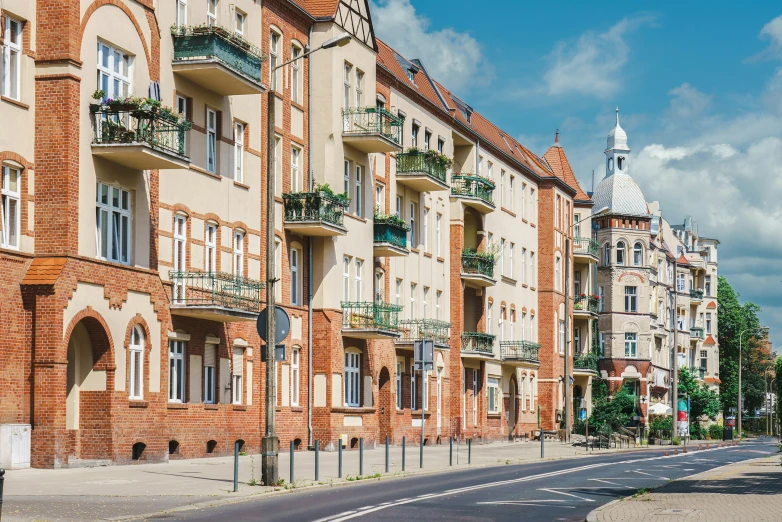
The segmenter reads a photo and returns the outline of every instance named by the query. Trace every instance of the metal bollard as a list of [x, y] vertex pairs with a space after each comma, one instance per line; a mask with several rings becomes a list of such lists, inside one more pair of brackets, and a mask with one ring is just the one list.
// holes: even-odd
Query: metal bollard
[[238, 475], [239, 465], [238, 461], [239, 453], [239, 441], [235, 442], [234, 463], [234, 484], [233, 491], [236, 492], [238, 491]]
[[363, 476], [363, 438], [359, 438], [359, 450], [360, 454], [359, 467], [359, 476]]
[[319, 441], [316, 440], [315, 443], [315, 449], [314, 447], [315, 453], [315, 482], [319, 481]]
[[343, 472], [343, 451], [341, 441], [341, 439], [338, 439], [338, 478], [342, 478]]
[[468, 439], [468, 466], [471, 462], [471, 442], [472, 438]]
[[389, 438], [390, 437], [386, 436], [385, 441], [385, 473], [389, 473]]
[[449, 466], [453, 466], [453, 437], [449, 437]]
[[540, 447], [541, 458], [544, 458], [544, 442], [545, 438], [544, 431], [541, 427], [540, 432], [541, 449]]
[[294, 441], [290, 441], [290, 474], [289, 476], [291, 485], [294, 481], [294, 456], [295, 450]]
[[402, 470], [404, 473], [405, 469], [405, 461], [406, 441], [406, 437], [403, 436], [402, 441]]
[[419, 455], [419, 468], [423, 468], [423, 447], [424, 449], [423, 442], [423, 435], [422, 435], [420, 440]]

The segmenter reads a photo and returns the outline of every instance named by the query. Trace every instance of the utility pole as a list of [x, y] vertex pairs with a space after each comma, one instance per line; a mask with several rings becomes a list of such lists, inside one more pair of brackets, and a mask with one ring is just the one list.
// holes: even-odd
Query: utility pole
[[[262, 443], [262, 480], [265, 487], [278, 483], [278, 453], [279, 441], [276, 431], [276, 371], [275, 348], [276, 344], [275, 301], [275, 219], [275, 108], [276, 95], [272, 88], [268, 90], [267, 123], [267, 163], [266, 176], [267, 180], [266, 217], [266, 303], [267, 318], [265, 404], [265, 414], [266, 428]], [[272, 77], [276, 71], [271, 71]], [[273, 84], [271, 75], [269, 80]]]
[[570, 411], [572, 407], [572, 394], [570, 378], [570, 330], [569, 326], [570, 318], [569, 312], [570, 306], [570, 255], [571, 247], [569, 227], [567, 227], [565, 235], [565, 283], [564, 306], [564, 335], [565, 339], [564, 354], [564, 372], [565, 402], [563, 410], [565, 421], [565, 441], [570, 443], [571, 425]]
[[672, 438], [678, 435], [678, 428], [677, 424], [678, 416], [678, 351], [676, 341], [677, 337], [678, 317], [677, 301], [678, 283], [678, 262], [676, 257], [674, 258], [673, 285], [673, 293], [674, 297], [673, 302], [673, 328], [672, 351], [673, 363], [671, 383], [672, 421]]

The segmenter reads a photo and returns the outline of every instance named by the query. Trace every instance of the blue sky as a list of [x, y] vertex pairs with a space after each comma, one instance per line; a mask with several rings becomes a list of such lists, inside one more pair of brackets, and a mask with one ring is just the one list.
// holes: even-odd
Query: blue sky
[[421, 58], [430, 72], [499, 126], [541, 155], [553, 141], [556, 128], [560, 129], [561, 142], [584, 189], [590, 190], [592, 169], [597, 183], [602, 179], [605, 138], [612, 127], [616, 105], [632, 150], [630, 171], [649, 201], [660, 200], [665, 218], [679, 224], [688, 213], [699, 223], [701, 235], [720, 238], [720, 270], [745, 299], [759, 303], [772, 334], [782, 329], [782, 182], [782, 5], [778, 2], [751, 2], [751, 8], [735, 2], [626, 2], [620, 11], [604, 3], [501, 0], [373, 0], [373, 16], [377, 35], [409, 58]]

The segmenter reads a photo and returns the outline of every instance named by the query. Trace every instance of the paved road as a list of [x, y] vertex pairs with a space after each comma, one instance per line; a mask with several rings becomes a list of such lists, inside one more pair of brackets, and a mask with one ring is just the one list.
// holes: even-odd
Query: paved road
[[776, 444], [760, 442], [665, 457], [662, 449], [577, 459], [469, 470], [425, 476], [409, 477], [402, 480], [374, 480], [344, 487], [320, 488], [212, 508], [163, 515], [166, 520], [199, 521], [319, 521], [376, 520], [397, 522], [401, 520], [476, 520], [517, 521], [522, 518], [526, 521], [582, 521], [591, 510], [616, 498], [631, 495], [642, 488], [654, 488], [675, 479], [695, 474], [727, 464], [771, 454], [777, 451]]

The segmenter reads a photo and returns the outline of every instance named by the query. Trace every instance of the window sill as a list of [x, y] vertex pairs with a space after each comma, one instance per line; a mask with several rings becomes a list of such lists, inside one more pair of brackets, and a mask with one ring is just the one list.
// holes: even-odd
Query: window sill
[[535, 291], [537, 290], [536, 287], [532, 286], [530, 286], [530, 290]]
[[534, 228], [536, 228], [536, 224], [534, 223], [530, 223], [530, 226]]
[[443, 263], [445, 262], [445, 259], [442, 257], [438, 256], [437, 259], [438, 262]]
[[243, 404], [232, 404], [231, 407], [232, 411], [245, 411], [247, 410], [247, 406]]
[[522, 284], [522, 288], [529, 288], [528, 284], [524, 283]]
[[29, 110], [30, 106], [26, 104], [12, 98], [4, 96], [0, 96], [0, 99], [5, 102], [23, 109], [25, 110]]
[[512, 285], [515, 286], [517, 285], [517, 280], [514, 279], [506, 276], [501, 276], [501, 280], [504, 282]]
[[333, 407], [331, 410], [332, 413], [355, 414], [372, 414], [376, 413], [376, 408], [356, 407]]
[[419, 249], [415, 248], [411, 248], [410, 251], [412, 253], [418, 254], [420, 253]]
[[233, 182], [234, 186], [247, 190], [251, 189], [250, 188], [250, 186], [248, 185], [234, 180]]
[[128, 404], [130, 408], [148, 408], [149, 404], [149, 402], [145, 400], [141, 399], [129, 399], [129, 404]]
[[424, 252], [424, 256], [428, 258], [432, 258], [433, 257], [431, 253], [427, 252]]
[[501, 210], [514, 217], [516, 217], [517, 216], [515, 212], [507, 208], [503, 207], [501, 207]]
[[176, 410], [187, 410], [189, 407], [187, 403], [168, 402], [167, 405], [167, 409]]
[[302, 407], [298, 406], [291, 406], [290, 409], [291, 412], [302, 412], [304, 411]]
[[205, 403], [204, 404], [204, 409], [207, 410], [219, 410], [219, 404]]
[[345, 212], [343, 216], [348, 217], [363, 223], [368, 223], [367, 219], [363, 218], [351, 213]]
[[526, 218], [522, 218], [522, 222], [526, 224], [529, 224], [529, 222]]
[[[416, 418], [420, 418], [421, 416], [421, 410], [410, 410], [411, 415], [414, 419]], [[431, 417], [432, 412], [430, 411], [425, 411], [424, 414], [424, 418], [428, 418]]]
[[502, 414], [500, 413], [487, 413], [487, 418], [490, 419], [500, 419], [502, 416]]
[[291, 101], [291, 106], [297, 108], [302, 111], [306, 112], [306, 108], [301, 104], [292, 100]]
[[217, 180], [221, 180], [222, 178], [219, 174], [210, 172], [200, 167], [191, 164], [189, 168], [191, 170], [207, 176], [213, 178]]

